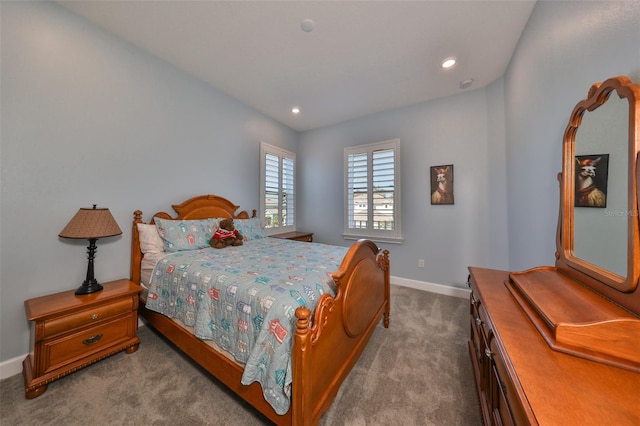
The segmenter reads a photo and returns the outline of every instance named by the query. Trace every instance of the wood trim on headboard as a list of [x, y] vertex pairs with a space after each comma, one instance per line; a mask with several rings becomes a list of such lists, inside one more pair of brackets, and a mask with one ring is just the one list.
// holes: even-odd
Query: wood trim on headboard
[[[178, 215], [174, 217], [165, 212], [158, 212], [151, 217], [149, 224], [153, 224], [155, 217], [173, 220], [185, 219], [184, 220], [196, 219], [219, 218], [249, 219], [249, 214], [244, 210], [236, 213], [239, 207], [227, 199], [216, 195], [208, 194], [191, 198], [182, 203], [173, 205], [172, 207]], [[130, 279], [134, 282], [139, 284], [141, 277], [141, 264], [143, 255], [140, 248], [139, 237], [137, 226], [138, 223], [145, 223], [142, 219], [143, 212], [140, 209], [133, 212], [132, 237], [130, 275]], [[257, 214], [257, 210], [253, 208], [251, 217], [254, 218]]]

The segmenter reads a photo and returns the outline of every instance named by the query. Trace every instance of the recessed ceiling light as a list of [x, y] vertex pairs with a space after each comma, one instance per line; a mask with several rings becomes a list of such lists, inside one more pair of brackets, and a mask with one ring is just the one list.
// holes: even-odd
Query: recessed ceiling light
[[456, 59], [451, 57], [444, 60], [441, 65], [443, 69], [448, 69], [452, 67], [456, 64]]
[[300, 108], [298, 107], [293, 107], [291, 110], [292, 114], [296, 115], [300, 113]]

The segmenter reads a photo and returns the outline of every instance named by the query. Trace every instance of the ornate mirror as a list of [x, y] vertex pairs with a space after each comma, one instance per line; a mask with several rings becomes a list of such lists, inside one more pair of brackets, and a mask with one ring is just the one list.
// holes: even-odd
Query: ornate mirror
[[594, 283], [596, 290], [609, 296], [618, 293], [630, 293], [636, 290], [640, 276], [640, 242], [638, 228], [638, 212], [636, 176], [637, 157], [639, 148], [638, 136], [640, 85], [634, 84], [626, 77], [615, 77], [593, 85], [589, 91], [588, 98], [578, 103], [573, 111], [564, 136], [563, 155], [563, 171], [559, 176], [561, 183], [561, 206], [558, 236], [557, 267], [580, 279], [586, 278], [589, 284]]
[[512, 272], [506, 285], [515, 299], [552, 349], [618, 367], [640, 372], [640, 243], [638, 208], [638, 169], [640, 110], [640, 85], [634, 84], [626, 77], [615, 77], [592, 86], [586, 99], [578, 103], [573, 110], [563, 139], [563, 171], [558, 175], [560, 182], [560, 215], [558, 223], [556, 261], [555, 268], [544, 266], [520, 272]]

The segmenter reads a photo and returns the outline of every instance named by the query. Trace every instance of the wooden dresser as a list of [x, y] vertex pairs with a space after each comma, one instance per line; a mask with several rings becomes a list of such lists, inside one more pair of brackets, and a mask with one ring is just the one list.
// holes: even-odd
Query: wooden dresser
[[471, 267], [469, 284], [472, 291], [470, 301], [470, 319], [471, 337], [469, 341], [469, 349], [484, 420], [486, 425], [607, 425], [611, 426], [640, 425], [640, 374], [635, 372], [552, 350], [534, 325], [520, 307], [505, 284], [509, 276], [509, 272]]
[[98, 292], [77, 296], [73, 290], [27, 300], [25, 304], [27, 319], [32, 322], [30, 352], [23, 362], [23, 373], [25, 385], [25, 395], [27, 399], [35, 398], [46, 391], [48, 383], [122, 350], [131, 353], [137, 351], [140, 341], [137, 335], [137, 315], [139, 286], [131, 281], [125, 279], [102, 284], [105, 288]]
[[[484, 421], [488, 425], [554, 425], [607, 426], [640, 425], [640, 210], [638, 205], [640, 184], [640, 86], [622, 75], [592, 85], [586, 98], [577, 104], [571, 114], [563, 139], [563, 169], [558, 175], [560, 186], [560, 209], [556, 237], [555, 265], [538, 267], [518, 272], [510, 272], [470, 267], [470, 330], [469, 349]], [[612, 170], [621, 171], [619, 175], [606, 174]]]

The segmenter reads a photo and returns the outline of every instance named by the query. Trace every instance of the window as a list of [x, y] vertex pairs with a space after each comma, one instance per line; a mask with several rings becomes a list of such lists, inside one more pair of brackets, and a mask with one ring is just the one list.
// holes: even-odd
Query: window
[[344, 237], [353, 239], [365, 237], [378, 241], [400, 243], [402, 239], [400, 220], [400, 140], [396, 139], [377, 143], [348, 147], [344, 151], [345, 173], [345, 214]]
[[272, 234], [291, 231], [295, 230], [295, 164], [296, 158], [295, 154], [268, 144], [261, 141], [260, 149], [261, 167], [261, 199], [260, 206], [267, 233]]

